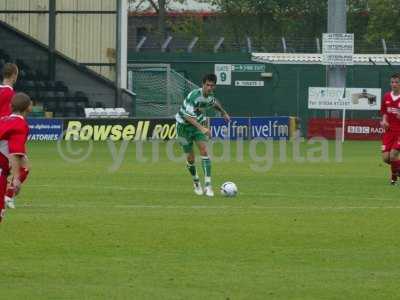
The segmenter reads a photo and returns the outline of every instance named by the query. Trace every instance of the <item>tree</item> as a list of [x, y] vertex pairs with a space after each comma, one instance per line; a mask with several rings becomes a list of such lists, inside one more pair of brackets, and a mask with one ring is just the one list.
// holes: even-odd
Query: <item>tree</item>
[[[166, 14], [168, 6], [173, 0], [128, 0], [130, 10], [137, 11], [143, 10], [145, 11], [153, 9], [157, 15], [158, 19], [158, 26], [157, 30], [160, 37], [165, 39], [166, 35], [166, 29], [167, 25], [166, 18]], [[183, 3], [187, 0], [175, 0], [175, 2]]]
[[218, 6], [225, 20], [225, 30], [227, 35], [231, 34], [236, 39], [243, 39], [244, 36], [251, 36], [252, 38], [261, 42], [284, 37], [303, 37], [314, 38], [320, 36], [326, 29], [326, 21], [327, 5], [326, 1], [316, 0], [203, 0]]
[[373, 42], [378, 42], [383, 38], [388, 41], [393, 40], [400, 40], [400, 6], [398, 0], [371, 0], [368, 2], [369, 8], [369, 20], [367, 28], [367, 32], [365, 36], [368, 41]]

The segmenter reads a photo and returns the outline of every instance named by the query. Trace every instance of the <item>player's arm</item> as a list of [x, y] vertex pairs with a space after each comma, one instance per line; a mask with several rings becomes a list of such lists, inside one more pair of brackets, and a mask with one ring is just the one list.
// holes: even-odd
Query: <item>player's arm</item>
[[381, 110], [380, 112], [382, 116], [381, 125], [385, 130], [388, 129], [389, 125], [387, 113], [387, 107], [386, 107], [384, 99], [383, 98], [381, 105]]
[[20, 170], [24, 163], [24, 157], [26, 156], [19, 154], [11, 154], [9, 158], [11, 172], [12, 178], [12, 184], [15, 189], [15, 194], [18, 194], [19, 191], [21, 186], [20, 175]]
[[184, 118], [186, 121], [195, 127], [199, 130], [204, 134], [208, 135], [210, 138], [210, 131], [207, 127], [203, 126], [198, 122], [196, 118], [188, 115], [185, 115]]
[[222, 116], [225, 120], [226, 122], [230, 122], [230, 117], [228, 113], [224, 110], [222, 106], [218, 100], [215, 100], [214, 104], [213, 105], [214, 109], [215, 109], [220, 112]]
[[384, 114], [382, 117], [382, 119], [381, 124], [384, 129], [388, 129], [389, 125], [388, 118], [387, 114]]
[[20, 191], [21, 184], [24, 179], [21, 178], [21, 172], [27, 172], [22, 177], [26, 178], [27, 174], [30, 170], [22, 170], [27, 166], [26, 149], [25, 145], [27, 140], [29, 130], [27, 125], [20, 128], [16, 128], [14, 132], [11, 135], [8, 141], [9, 159], [12, 178], [12, 183], [15, 189], [15, 195]]

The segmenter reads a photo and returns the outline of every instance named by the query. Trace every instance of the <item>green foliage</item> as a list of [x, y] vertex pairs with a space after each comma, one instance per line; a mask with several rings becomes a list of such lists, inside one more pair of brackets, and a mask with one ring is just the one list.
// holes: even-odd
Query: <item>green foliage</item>
[[[218, 7], [219, 11], [215, 17], [211, 17], [204, 21], [200, 18], [194, 17], [188, 17], [159, 22], [159, 31], [164, 32], [166, 27], [161, 24], [168, 22], [174, 33], [190, 38], [198, 35], [203, 43], [201, 47], [212, 47], [217, 37], [224, 36], [227, 40], [243, 44], [246, 37], [250, 36], [255, 44], [259, 47], [263, 45], [273, 46], [283, 35], [287, 40], [306, 39], [312, 40], [327, 31], [327, 0], [196, 0], [212, 4]], [[364, 49], [356, 50], [371, 50], [366, 48], [377, 45], [383, 37], [387, 42], [400, 40], [400, 6], [398, 0], [347, 0], [347, 32], [355, 33], [355, 37], [359, 42], [355, 45], [365, 44]], [[160, 10], [160, 1], [147, 0], [152, 6]], [[167, 8], [170, 2], [166, 1], [163, 8]], [[177, 0], [181, 3], [185, 0]]]
[[282, 0], [284, 1], [273, 0], [211, 0], [212, 3], [219, 6], [223, 14], [224, 22], [224, 33], [237, 39], [242, 39], [246, 36], [252, 36], [255, 41], [264, 42], [274, 38], [279, 38], [283, 36], [290, 37], [296, 37], [298, 36], [315, 38], [325, 31], [326, 15], [326, 2], [317, 0]]
[[378, 41], [382, 38], [386, 39], [388, 41], [400, 41], [400, 4], [398, 0], [369, 0], [370, 14], [370, 19], [368, 23], [368, 30], [365, 36], [368, 40], [373, 42]]
[[[224, 36], [236, 40], [241, 40], [250, 35], [257, 44], [268, 43], [283, 36], [289, 39], [320, 37], [327, 29], [327, 1], [315, 0], [199, 0], [219, 6], [222, 16], [217, 17], [223, 21], [217, 27], [220, 36]], [[371, 45], [384, 38], [388, 41], [400, 41], [400, 6], [398, 0], [347, 0], [347, 32], [354, 32], [356, 40], [368, 41]]]

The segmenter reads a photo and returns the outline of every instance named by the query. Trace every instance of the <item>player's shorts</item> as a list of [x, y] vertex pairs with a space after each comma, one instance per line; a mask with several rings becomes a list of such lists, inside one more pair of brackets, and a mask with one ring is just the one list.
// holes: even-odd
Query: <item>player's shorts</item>
[[177, 135], [178, 141], [182, 147], [184, 152], [188, 153], [192, 152], [193, 148], [193, 143], [199, 141], [207, 141], [208, 137], [194, 126], [189, 124], [185, 124], [177, 123]]
[[9, 162], [7, 158], [7, 157], [0, 153], [0, 223], [4, 217], [5, 211], [5, 195], [7, 187], [7, 178], [9, 174]]
[[387, 131], [383, 134], [382, 141], [382, 152], [388, 152], [392, 150], [392, 149], [399, 150], [400, 152], [400, 132]]

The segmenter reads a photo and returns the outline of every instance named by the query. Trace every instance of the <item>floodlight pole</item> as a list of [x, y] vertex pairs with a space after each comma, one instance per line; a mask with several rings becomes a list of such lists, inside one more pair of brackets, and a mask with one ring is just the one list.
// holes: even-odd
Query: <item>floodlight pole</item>
[[[328, 0], [328, 33], [346, 33], [347, 24], [346, 11], [346, 0]], [[344, 87], [344, 96], [346, 91], [346, 66], [327, 66], [327, 81], [328, 87]], [[342, 142], [344, 141], [345, 127], [345, 114], [347, 110], [343, 109], [342, 122]]]
[[52, 80], [54, 81], [56, 77], [56, 59], [55, 55], [56, 47], [56, 0], [49, 0], [49, 21], [48, 42], [49, 47], [48, 64], [48, 77]]
[[121, 90], [127, 88], [127, 58], [128, 20], [128, 5], [127, 0], [116, 0], [117, 8], [117, 43], [116, 47], [117, 51], [116, 60], [116, 81], [117, 89], [115, 105], [119, 107], [122, 103], [122, 95]]

